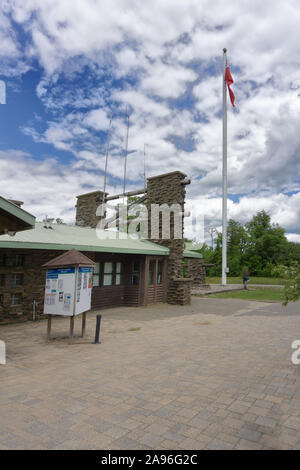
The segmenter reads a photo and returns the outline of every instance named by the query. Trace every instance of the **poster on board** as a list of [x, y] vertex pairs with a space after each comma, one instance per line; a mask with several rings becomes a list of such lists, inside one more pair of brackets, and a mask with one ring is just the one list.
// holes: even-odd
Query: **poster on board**
[[91, 303], [92, 281], [91, 283], [93, 268], [91, 267], [81, 267], [77, 268], [75, 267], [47, 269], [45, 289], [44, 314], [62, 315], [67, 316], [78, 315], [91, 309]]
[[92, 285], [88, 284], [88, 280], [92, 275], [93, 267], [78, 267], [78, 277], [80, 276], [81, 281], [80, 282], [80, 290], [77, 290], [77, 300], [75, 310], [75, 314], [77, 315], [86, 311], [90, 310], [91, 306], [91, 299]]

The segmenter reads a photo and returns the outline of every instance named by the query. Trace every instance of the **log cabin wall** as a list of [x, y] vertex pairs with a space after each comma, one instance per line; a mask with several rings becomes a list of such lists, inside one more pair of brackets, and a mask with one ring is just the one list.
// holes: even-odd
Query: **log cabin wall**
[[153, 304], [159, 302], [166, 302], [167, 296], [167, 261], [166, 257], [147, 256], [145, 262], [145, 267], [144, 300], [143, 304], [146, 305]]
[[[138, 256], [132, 255], [95, 253], [94, 262], [99, 263], [95, 270], [92, 293], [92, 308], [97, 309], [120, 306], [137, 306], [141, 304], [141, 297], [144, 263], [145, 256], [140, 255]], [[133, 273], [134, 265], [136, 270], [134, 275]], [[139, 266], [139, 271], [137, 271], [137, 266]]]
[[[99, 264], [99, 273], [94, 273], [94, 284], [92, 292], [92, 309], [98, 309], [121, 306], [138, 306], [151, 304], [166, 301], [167, 269], [167, 258], [154, 256], [106, 254], [95, 253], [94, 261]], [[111, 267], [112, 262], [112, 285], [104, 285], [107, 281], [103, 278], [110, 276], [110, 274], [105, 274], [105, 268]], [[117, 275], [116, 268], [118, 263], [122, 263], [121, 284], [116, 286]], [[151, 283], [149, 277], [150, 264], [154, 268]]]

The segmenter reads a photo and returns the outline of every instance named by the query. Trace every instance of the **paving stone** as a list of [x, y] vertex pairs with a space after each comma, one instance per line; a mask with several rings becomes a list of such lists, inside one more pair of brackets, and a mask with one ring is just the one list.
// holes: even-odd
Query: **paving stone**
[[238, 435], [239, 437], [243, 439], [255, 442], [258, 442], [261, 436], [261, 433], [248, 427], [243, 427], [239, 430]]
[[235, 447], [236, 450], [259, 450], [263, 448], [260, 444], [250, 441], [244, 439], [240, 439], [240, 440]]
[[151, 448], [155, 448], [154, 449], [165, 440], [162, 436], [158, 436], [150, 433], [145, 432], [143, 436], [139, 439], [139, 442], [148, 446]]
[[[57, 334], [57, 340], [45, 344], [45, 322], [1, 326], [1, 338], [9, 344], [7, 365], [1, 368], [0, 399], [0, 420], [1, 424], [0, 449], [177, 449], [229, 448], [242, 449], [297, 449], [300, 443], [300, 387], [299, 368], [292, 365], [287, 354], [296, 331], [300, 331], [299, 305], [268, 304], [238, 301], [193, 298], [191, 305], [182, 307], [162, 304], [145, 308], [125, 308], [102, 311], [104, 337], [100, 350], [91, 344], [79, 342], [71, 346]], [[87, 337], [92, 343], [96, 312], [90, 312], [87, 321]], [[57, 332], [68, 330], [68, 319], [56, 318], [54, 328]], [[135, 337], [127, 330], [137, 326], [142, 328]], [[197, 325], [209, 321], [209, 327]]]
[[234, 446], [224, 441], [216, 439], [214, 439], [208, 444], [206, 448], [209, 450], [229, 450], [233, 449]]

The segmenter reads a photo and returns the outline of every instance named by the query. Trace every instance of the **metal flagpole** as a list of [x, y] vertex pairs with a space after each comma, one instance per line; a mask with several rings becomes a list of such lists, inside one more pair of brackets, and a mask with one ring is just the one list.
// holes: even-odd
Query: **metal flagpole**
[[223, 75], [222, 79], [223, 89], [223, 193], [222, 216], [222, 285], [226, 287], [227, 281], [227, 94], [225, 78], [226, 67], [227, 63], [227, 59], [226, 54], [227, 50], [225, 47], [223, 50]]
[[105, 168], [104, 181], [103, 199], [102, 203], [104, 204], [105, 200], [106, 187], [107, 177], [108, 157], [109, 153], [110, 139], [111, 134], [112, 118], [112, 111], [110, 115], [110, 119], [107, 137], [106, 156]]

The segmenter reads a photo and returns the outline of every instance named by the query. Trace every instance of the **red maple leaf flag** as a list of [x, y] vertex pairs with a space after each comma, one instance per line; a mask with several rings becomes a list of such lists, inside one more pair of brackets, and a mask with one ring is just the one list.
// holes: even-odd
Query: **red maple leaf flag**
[[225, 81], [227, 84], [229, 93], [232, 106], [235, 107], [234, 100], [235, 102], [235, 96], [233, 92], [230, 87], [234, 82], [233, 78], [232, 78], [230, 70], [228, 65], [226, 63], [225, 77]]

